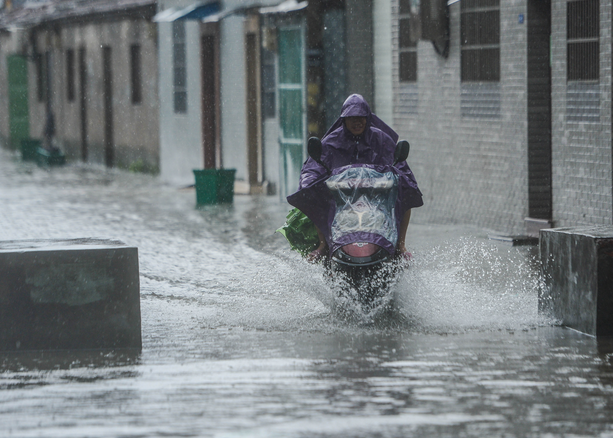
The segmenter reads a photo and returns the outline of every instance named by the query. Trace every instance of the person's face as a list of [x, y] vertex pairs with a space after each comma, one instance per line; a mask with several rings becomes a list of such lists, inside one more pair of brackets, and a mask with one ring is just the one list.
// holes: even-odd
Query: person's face
[[366, 117], [344, 117], [345, 123], [348, 130], [354, 135], [361, 135], [364, 131], [366, 127]]

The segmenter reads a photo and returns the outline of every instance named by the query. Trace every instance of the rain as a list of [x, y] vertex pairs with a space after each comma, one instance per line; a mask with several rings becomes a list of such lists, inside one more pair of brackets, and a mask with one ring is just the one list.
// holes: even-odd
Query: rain
[[[92, 438], [183, 437], [213, 438], [588, 437], [613, 438], [613, 339], [579, 330], [550, 309], [552, 276], [545, 273], [538, 233], [556, 226], [611, 225], [611, 210], [610, 48], [610, 0], [449, 0], [273, 0], [253, 1], [57, 0], [42, 1], [0, 0], [0, 316], [0, 386], [0, 437]], [[346, 200], [344, 214], [360, 233], [386, 223], [391, 249], [380, 269], [342, 272], [337, 254], [314, 261], [293, 250], [279, 229], [286, 223], [307, 157], [309, 138], [322, 138], [338, 118], [347, 95], [367, 100], [390, 131], [381, 130], [370, 111], [358, 125], [383, 132], [409, 141], [410, 155], [374, 172], [387, 181], [358, 188], [391, 190], [387, 210], [368, 215]], [[66, 242], [132, 249], [138, 265], [117, 257], [107, 264], [67, 263], [15, 267], [2, 258], [34, 252], [29, 246], [46, 245], [63, 256], [72, 252]], [[408, 164], [423, 194], [424, 206], [412, 208], [404, 252], [397, 245], [396, 190], [406, 190]], [[137, 331], [136, 347], [96, 347], [99, 338], [129, 326]], [[87, 324], [67, 331], [63, 316], [82, 314], [103, 305], [106, 327]], [[225, 173], [224, 192], [204, 201], [200, 176]], [[122, 298], [110, 303], [108, 297], [131, 286], [139, 312], [127, 319]], [[55, 317], [55, 329], [40, 328], [39, 314], [22, 310], [43, 303]], [[37, 332], [47, 347], [27, 349], [27, 334]], [[59, 338], [84, 342], [85, 348], [53, 348]], [[134, 273], [136, 280], [122, 285], [118, 273]], [[350, 177], [334, 190], [360, 186]], [[374, 242], [357, 241], [358, 252]], [[14, 108], [25, 109], [27, 125]], [[613, 253], [597, 253], [602, 259], [613, 260]], [[572, 262], [589, 259], [577, 251]], [[23, 277], [28, 287], [12, 287]], [[551, 264], [563, 266], [558, 253]]]

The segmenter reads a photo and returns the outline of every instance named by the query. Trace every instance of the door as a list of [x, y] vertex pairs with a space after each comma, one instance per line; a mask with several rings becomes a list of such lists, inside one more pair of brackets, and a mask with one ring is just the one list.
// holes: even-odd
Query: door
[[218, 91], [218, 61], [218, 41], [216, 33], [202, 35], [201, 40], [202, 106], [202, 134], [204, 166], [205, 169], [221, 167], [220, 155], [218, 149], [218, 110], [219, 106]]
[[105, 158], [105, 165], [111, 168], [114, 164], [114, 148], [113, 115], [112, 70], [112, 53], [110, 45], [103, 47], [103, 91], [104, 113], [104, 136]]
[[88, 158], [87, 134], [87, 80], [86, 57], [86, 52], [84, 47], [79, 48], [79, 98], [80, 120], [81, 142], [81, 154], [83, 162], [87, 162]]
[[21, 140], [29, 138], [29, 117], [28, 94], [28, 68], [26, 59], [18, 55], [9, 55], [7, 58], [8, 78], [9, 116], [9, 140], [12, 148], [19, 148]]
[[251, 193], [256, 193], [261, 185], [263, 180], [262, 155], [262, 145], [260, 127], [262, 122], [260, 111], [260, 98], [259, 93], [260, 87], [259, 70], [258, 43], [257, 34], [254, 32], [249, 32], [245, 35], [247, 90], [247, 162], [249, 185]]
[[304, 44], [304, 34], [301, 26], [278, 28], [278, 94], [280, 150], [280, 195], [284, 197], [298, 190], [299, 177], [304, 157], [305, 131], [305, 103]]
[[535, 219], [546, 222], [552, 219], [552, 156], [551, 145], [552, 141], [551, 128], [552, 121], [551, 96], [550, 38], [551, 30], [551, 0], [529, 0], [528, 5], [528, 73], [527, 77], [528, 125], [528, 183], [529, 219]]

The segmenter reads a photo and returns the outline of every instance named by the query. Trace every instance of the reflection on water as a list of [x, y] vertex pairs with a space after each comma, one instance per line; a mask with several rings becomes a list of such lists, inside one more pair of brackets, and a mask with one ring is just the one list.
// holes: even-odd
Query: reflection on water
[[306, 264], [274, 231], [284, 220], [289, 208], [274, 198], [235, 197], [234, 205], [195, 209], [195, 192], [165, 186], [152, 177], [78, 166], [47, 171], [12, 161], [5, 151], [0, 151], [0, 239], [108, 237], [139, 247], [143, 352], [25, 352], [0, 354], [0, 437], [356, 437], [613, 436], [613, 344], [555, 326], [555, 322], [537, 315], [538, 279], [533, 250], [514, 248], [487, 240], [487, 232], [454, 226], [410, 225], [408, 242], [415, 259], [392, 289], [397, 312], [388, 320], [343, 319], [334, 313], [337, 297], [327, 283], [321, 266]]
[[64, 370], [83, 367], [90, 368], [102, 368], [123, 367], [131, 365], [138, 365], [140, 362], [140, 351], [129, 349], [119, 349], [117, 350], [80, 350], [40, 351], [0, 352], [0, 362], [2, 371], [39, 371]]
[[124, 350], [104, 351], [84, 350], [82, 351], [44, 351], [0, 352], [0, 391], [29, 389], [33, 387], [71, 383], [92, 383], [98, 381], [139, 377], [136, 365], [140, 365], [140, 351]]

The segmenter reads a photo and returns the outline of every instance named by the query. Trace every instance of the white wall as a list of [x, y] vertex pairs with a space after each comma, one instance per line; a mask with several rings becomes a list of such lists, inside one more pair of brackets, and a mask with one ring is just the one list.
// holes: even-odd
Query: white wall
[[392, 73], [392, 13], [391, 0], [374, 0], [373, 5], [374, 54], [374, 101], [373, 110], [380, 118], [391, 124], [393, 120], [393, 96]]
[[[159, 23], [160, 115], [160, 160], [161, 176], [163, 180], [176, 185], [194, 184], [192, 169], [203, 167], [201, 115], [200, 50], [199, 21], [186, 21], [187, 54], [188, 108], [187, 114], [175, 114], [173, 108], [172, 82], [172, 23]], [[246, 92], [244, 29], [244, 15], [231, 15], [220, 21], [220, 53], [221, 75], [220, 79], [221, 109], [221, 156], [223, 168], [236, 168], [236, 181], [246, 180], [248, 175], [247, 159]], [[252, 0], [226, 0], [222, 6], [226, 10], [256, 2]], [[184, 6], [192, 2], [185, 0], [170, 0], [159, 3], [159, 11], [175, 5]], [[257, 4], [277, 4], [281, 0], [266, 0]]]
[[231, 16], [221, 21], [221, 48], [220, 52], [221, 76], [221, 132], [222, 158], [223, 168], [236, 168], [236, 180], [246, 180], [247, 176], [246, 95], [244, 30], [244, 20], [242, 16]]
[[160, 91], [160, 163], [161, 177], [165, 181], [178, 186], [193, 184], [194, 178], [192, 170], [203, 167], [201, 107], [199, 23], [195, 21], [186, 21], [187, 79], [187, 87], [188, 93], [187, 114], [178, 114], [174, 113], [173, 96], [172, 55], [172, 23], [159, 23], [159, 55]]

